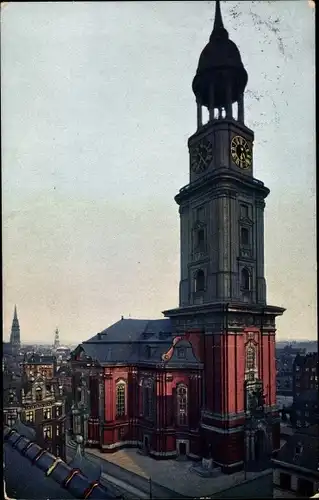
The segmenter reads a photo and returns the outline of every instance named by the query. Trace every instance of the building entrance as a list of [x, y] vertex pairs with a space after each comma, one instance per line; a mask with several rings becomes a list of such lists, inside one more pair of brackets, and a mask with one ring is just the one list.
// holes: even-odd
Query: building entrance
[[179, 455], [182, 457], [186, 457], [187, 450], [186, 447], [186, 443], [179, 443]]

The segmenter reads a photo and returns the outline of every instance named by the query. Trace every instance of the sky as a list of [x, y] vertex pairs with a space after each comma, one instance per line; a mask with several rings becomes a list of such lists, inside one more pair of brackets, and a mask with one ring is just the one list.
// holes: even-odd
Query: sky
[[[3, 292], [4, 340], [9, 338], [14, 306], [18, 309], [22, 342], [53, 342], [55, 328], [59, 326], [61, 342], [79, 343], [123, 317], [160, 318], [162, 311], [178, 306], [179, 270], [179, 216], [174, 197], [189, 178], [188, 138], [196, 130], [196, 107], [191, 85], [201, 52], [208, 41], [213, 25], [214, 1], [137, 2], [8, 2], [1, 9], [1, 65]], [[254, 175], [270, 188], [265, 214], [265, 263], [269, 304], [287, 308], [277, 323], [277, 339], [315, 339], [317, 335], [316, 283], [315, 185], [315, 14], [307, 0], [221, 2], [223, 19], [231, 39], [237, 44], [249, 77], [245, 100], [247, 125], [255, 131]]]

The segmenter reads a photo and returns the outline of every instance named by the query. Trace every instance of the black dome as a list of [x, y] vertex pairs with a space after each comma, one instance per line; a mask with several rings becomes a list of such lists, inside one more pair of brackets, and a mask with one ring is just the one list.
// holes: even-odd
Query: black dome
[[219, 1], [217, 1], [214, 28], [209, 41], [201, 53], [197, 70], [193, 83], [193, 92], [203, 105], [209, 107], [209, 95], [211, 84], [213, 84], [214, 90], [214, 107], [224, 107], [226, 102], [226, 82], [230, 83], [231, 87], [231, 94], [232, 102], [236, 102], [245, 89], [248, 79], [247, 73], [243, 65], [239, 51], [235, 43], [230, 40], [227, 32], [223, 25], [221, 17]]

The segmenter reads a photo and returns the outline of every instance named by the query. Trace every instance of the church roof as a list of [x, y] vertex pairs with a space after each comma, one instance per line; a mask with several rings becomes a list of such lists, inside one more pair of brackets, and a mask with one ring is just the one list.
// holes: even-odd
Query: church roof
[[[187, 345], [183, 359], [179, 359], [173, 356], [175, 350], [173, 343], [175, 335], [172, 332], [172, 325], [170, 319], [150, 320], [128, 319], [122, 319], [83, 343], [76, 350], [81, 350], [88, 357], [102, 365], [106, 365], [115, 363], [143, 364], [152, 365], [170, 361], [171, 367], [181, 365], [198, 366], [199, 362], [194, 355], [191, 345], [188, 341], [184, 341]], [[169, 350], [170, 356], [166, 358], [163, 357]]]
[[111, 489], [99, 483], [92, 490], [90, 494], [89, 491], [93, 484], [91, 480], [81, 471], [73, 476], [65, 487], [65, 483], [71, 476], [74, 471], [71, 467], [61, 460], [57, 462], [57, 458], [37, 445], [13, 430], [5, 426], [4, 431], [4, 476], [6, 483], [6, 488], [8, 496], [12, 498], [19, 498], [39, 500], [48, 499], [88, 498], [103, 499], [114, 499], [116, 496]]
[[109, 342], [118, 342], [122, 341], [127, 342], [129, 341], [134, 342], [153, 336], [157, 337], [161, 333], [170, 333], [172, 329], [171, 322], [169, 319], [148, 320], [146, 319], [132, 319], [122, 319], [112, 325], [101, 332], [97, 334], [86, 342], [98, 341]]

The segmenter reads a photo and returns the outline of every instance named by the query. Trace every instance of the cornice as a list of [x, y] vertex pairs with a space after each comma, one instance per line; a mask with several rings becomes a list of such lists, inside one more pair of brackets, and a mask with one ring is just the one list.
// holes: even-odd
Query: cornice
[[267, 197], [270, 191], [264, 184], [263, 182], [231, 170], [227, 168], [219, 168], [205, 175], [198, 180], [183, 187], [175, 197], [175, 201], [179, 205], [202, 191], [209, 192], [215, 196], [219, 189], [221, 192], [230, 193], [229, 195], [234, 196], [231, 193], [236, 191], [237, 186], [244, 187], [258, 194], [263, 199]]

